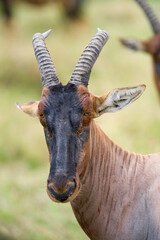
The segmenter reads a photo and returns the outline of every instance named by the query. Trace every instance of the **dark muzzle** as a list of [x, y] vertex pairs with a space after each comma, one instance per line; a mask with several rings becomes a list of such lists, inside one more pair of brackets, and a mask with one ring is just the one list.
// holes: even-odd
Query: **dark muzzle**
[[47, 192], [49, 196], [53, 201], [60, 202], [67, 202], [73, 200], [77, 195], [79, 191], [79, 177], [73, 177], [67, 178], [66, 176], [60, 175], [53, 178], [52, 178], [49, 176], [47, 183]]
[[56, 199], [57, 201], [64, 202], [70, 197], [73, 195], [76, 189], [76, 181], [73, 181], [73, 183], [70, 183], [70, 184], [65, 192], [61, 193], [56, 192], [54, 188], [52, 183], [48, 184], [48, 190], [52, 198]]

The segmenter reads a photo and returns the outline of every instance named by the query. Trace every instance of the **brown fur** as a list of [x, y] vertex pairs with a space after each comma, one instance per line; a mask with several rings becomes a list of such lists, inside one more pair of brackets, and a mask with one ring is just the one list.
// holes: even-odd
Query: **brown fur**
[[[135, 237], [136, 235], [140, 235], [146, 220], [154, 222], [158, 230], [158, 239], [160, 239], [160, 209], [159, 205], [160, 193], [160, 153], [147, 155], [142, 155], [128, 152], [114, 144], [102, 131], [92, 119], [90, 138], [84, 149], [84, 152], [82, 153], [81, 166], [77, 169], [80, 176], [80, 180], [82, 184], [81, 190], [77, 197], [71, 202], [72, 208], [79, 223], [91, 240], [115, 240], [142, 239]], [[145, 210], [143, 212], [143, 205], [140, 201], [144, 201], [146, 205], [144, 206]], [[145, 226], [149, 230], [151, 226]], [[133, 230], [135, 226], [137, 229]]]

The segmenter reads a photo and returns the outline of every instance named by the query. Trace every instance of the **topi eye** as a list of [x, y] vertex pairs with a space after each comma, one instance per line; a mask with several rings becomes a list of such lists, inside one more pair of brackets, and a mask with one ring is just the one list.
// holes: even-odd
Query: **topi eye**
[[90, 115], [90, 113], [89, 112], [85, 112], [84, 111], [83, 116], [89, 117]]
[[45, 116], [43, 115], [45, 114], [41, 113], [39, 115], [41, 118]]
[[39, 118], [40, 122], [44, 128], [45, 126], [46, 128], [46, 122], [45, 118], [44, 113], [40, 112], [42, 113], [39, 113]]

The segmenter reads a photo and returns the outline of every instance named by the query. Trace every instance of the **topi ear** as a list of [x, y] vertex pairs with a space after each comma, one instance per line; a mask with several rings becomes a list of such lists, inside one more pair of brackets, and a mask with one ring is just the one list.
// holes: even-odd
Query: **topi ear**
[[39, 101], [35, 101], [33, 102], [22, 104], [21, 104], [17, 102], [16, 104], [18, 108], [19, 109], [23, 111], [25, 113], [33, 117], [37, 117], [38, 109], [38, 107]]
[[146, 86], [144, 85], [140, 85], [135, 87], [129, 88], [125, 88], [115, 89], [105, 95], [101, 97], [95, 97], [94, 102], [95, 106], [94, 106], [96, 117], [97, 117], [104, 113], [111, 112], [116, 112], [124, 108], [128, 105], [134, 101], [139, 98], [145, 89]]
[[123, 45], [131, 50], [136, 51], [147, 51], [147, 47], [145, 43], [145, 42], [140, 41], [136, 39], [120, 39], [120, 41]]

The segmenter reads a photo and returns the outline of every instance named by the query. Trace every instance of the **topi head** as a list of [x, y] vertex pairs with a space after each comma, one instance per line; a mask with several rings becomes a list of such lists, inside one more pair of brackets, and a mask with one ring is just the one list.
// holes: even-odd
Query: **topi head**
[[125, 107], [138, 98], [143, 92], [145, 88], [144, 85], [128, 88], [115, 89], [100, 97], [95, 96], [89, 92], [87, 88], [91, 71], [93, 66], [108, 38], [108, 33], [99, 29], [97, 33], [91, 40], [83, 52], [71, 76], [71, 78], [66, 86], [62, 85], [59, 80], [53, 63], [44, 41], [51, 31], [41, 34], [39, 33], [34, 35], [33, 40], [33, 45], [40, 72], [43, 88], [41, 100], [24, 104], [17, 103], [18, 108], [24, 112], [34, 117], [38, 117], [43, 127], [50, 157], [50, 170], [47, 182], [47, 193], [52, 200], [58, 202], [65, 202], [72, 201], [79, 193], [83, 179], [84, 173], [91, 155], [91, 136], [93, 119], [105, 113], [118, 111]]

